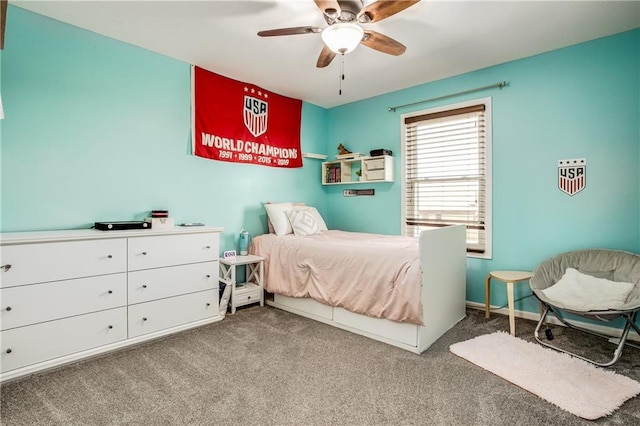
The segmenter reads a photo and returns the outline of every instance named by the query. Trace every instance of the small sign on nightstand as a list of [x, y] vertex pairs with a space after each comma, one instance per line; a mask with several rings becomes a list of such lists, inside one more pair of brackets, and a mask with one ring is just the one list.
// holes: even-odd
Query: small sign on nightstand
[[230, 250], [228, 251], [224, 251], [223, 254], [223, 258], [226, 260], [236, 261], [236, 251], [234, 250]]

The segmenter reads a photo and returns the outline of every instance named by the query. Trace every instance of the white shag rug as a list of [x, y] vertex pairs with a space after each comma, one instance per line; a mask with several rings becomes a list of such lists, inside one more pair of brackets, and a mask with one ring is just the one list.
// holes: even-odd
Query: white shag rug
[[612, 371], [597, 367], [585, 361], [570, 356], [512, 336], [505, 332], [500, 331], [451, 345], [449, 351], [513, 383], [568, 412], [585, 419], [592, 420], [611, 414], [627, 400], [640, 394], [640, 383]]

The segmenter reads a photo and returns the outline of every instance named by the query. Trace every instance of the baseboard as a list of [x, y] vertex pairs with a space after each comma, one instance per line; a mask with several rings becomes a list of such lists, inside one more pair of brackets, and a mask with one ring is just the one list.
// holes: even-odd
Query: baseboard
[[[579, 326], [594, 332], [617, 338], [622, 334], [622, 330], [618, 328], [605, 326], [600, 325], [578, 320]], [[541, 314], [527, 311], [515, 310], [515, 317], [536, 321], [538, 322]], [[485, 307], [484, 303], [481, 303], [466, 301], [467, 307], [484, 311]], [[491, 306], [491, 314], [495, 313], [508, 316], [508, 309], [495, 307]], [[565, 326], [552, 315], [547, 315], [547, 322], [554, 325]], [[628, 340], [640, 342], [640, 336], [632, 329], [628, 336]]]

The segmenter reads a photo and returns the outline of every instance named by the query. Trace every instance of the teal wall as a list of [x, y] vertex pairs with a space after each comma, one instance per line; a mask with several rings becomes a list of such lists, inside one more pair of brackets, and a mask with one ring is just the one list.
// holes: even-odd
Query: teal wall
[[[1, 231], [87, 228], [96, 220], [140, 220], [153, 208], [167, 208], [177, 222], [196, 221], [225, 228], [221, 249], [233, 249], [236, 235], [242, 227], [257, 235], [267, 230], [262, 201], [301, 201], [317, 206], [331, 228], [391, 234], [400, 233], [400, 114], [491, 95], [493, 103], [493, 260], [468, 259], [468, 301], [484, 302], [483, 281], [489, 269], [531, 269], [543, 259], [560, 252], [585, 247], [610, 247], [640, 252], [640, 29], [327, 110], [304, 102], [302, 120], [302, 151], [334, 154], [340, 141], [353, 151], [365, 152], [382, 146], [395, 154], [396, 182], [354, 186], [320, 186], [320, 160], [304, 159], [304, 168], [291, 170], [217, 162], [190, 156], [190, 65], [10, 6], [5, 47], [2, 53], [1, 86], [6, 118], [1, 123]], [[557, 163], [558, 159], [587, 157], [587, 189], [570, 198], [557, 189]], [[386, 108], [444, 95], [506, 80], [510, 86], [391, 112]], [[375, 197], [342, 197], [343, 188], [376, 188]], [[498, 283], [491, 300], [495, 304], [506, 304], [505, 288]], [[516, 307], [536, 313], [537, 305], [529, 298]], [[527, 294], [526, 286], [520, 285], [518, 295]]]
[[[328, 225], [334, 228], [395, 234], [401, 231], [401, 175], [400, 170], [401, 114], [488, 96], [492, 96], [493, 132], [493, 260], [469, 258], [467, 264], [467, 300], [484, 303], [484, 279], [489, 270], [512, 269], [531, 270], [543, 259], [565, 251], [590, 247], [616, 248], [640, 252], [640, 133], [638, 124], [640, 115], [640, 29], [586, 43], [334, 108], [328, 112], [328, 143], [330, 152], [341, 141], [352, 151], [367, 153], [372, 149], [382, 147], [395, 152], [396, 182], [365, 185], [376, 189], [376, 197], [345, 198], [342, 194], [343, 187], [328, 187]], [[571, 197], [557, 189], [557, 161], [563, 158], [587, 158], [587, 189]], [[509, 84], [507, 88], [489, 90], [389, 112], [386, 107], [416, 102], [507, 80]], [[494, 284], [493, 304], [506, 305], [504, 284]], [[537, 312], [537, 304], [530, 298], [518, 304], [517, 308]], [[528, 294], [528, 286], [520, 285], [517, 296]]]
[[[253, 234], [266, 232], [266, 215], [261, 203], [268, 200], [276, 201], [295, 200], [317, 206], [323, 214], [326, 209], [326, 197], [318, 182], [321, 165], [320, 160], [304, 159], [304, 168], [282, 169], [217, 162], [190, 155], [190, 89], [190, 65], [167, 57], [40, 16], [9, 5], [5, 48], [2, 54], [2, 94], [6, 117], [2, 124], [1, 161], [2, 170], [1, 227], [2, 232], [34, 230], [88, 228], [97, 220], [141, 220], [153, 209], [168, 209], [176, 222], [203, 222], [208, 225], [225, 227], [221, 250], [234, 248], [235, 237], [243, 227]], [[302, 151], [324, 151], [326, 120], [326, 110], [305, 102], [302, 113]]]

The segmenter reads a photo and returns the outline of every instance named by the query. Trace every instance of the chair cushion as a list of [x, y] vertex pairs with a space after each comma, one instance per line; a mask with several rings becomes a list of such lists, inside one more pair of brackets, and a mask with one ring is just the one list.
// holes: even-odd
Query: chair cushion
[[[640, 254], [625, 251], [608, 249], [584, 249], [565, 253], [546, 259], [534, 268], [530, 284], [531, 288], [539, 299], [563, 309], [571, 309], [561, 304], [557, 304], [545, 294], [544, 290], [556, 284], [564, 275], [568, 268], [573, 268], [583, 274], [596, 278], [604, 278], [611, 281], [635, 284], [628, 296], [624, 305], [619, 307], [619, 311], [640, 310]], [[573, 309], [574, 313], [587, 311]]]
[[617, 309], [624, 306], [629, 296], [635, 285], [632, 283], [613, 281], [584, 274], [573, 268], [567, 268], [566, 272], [558, 282], [542, 291], [555, 305], [578, 311], [602, 310]]

